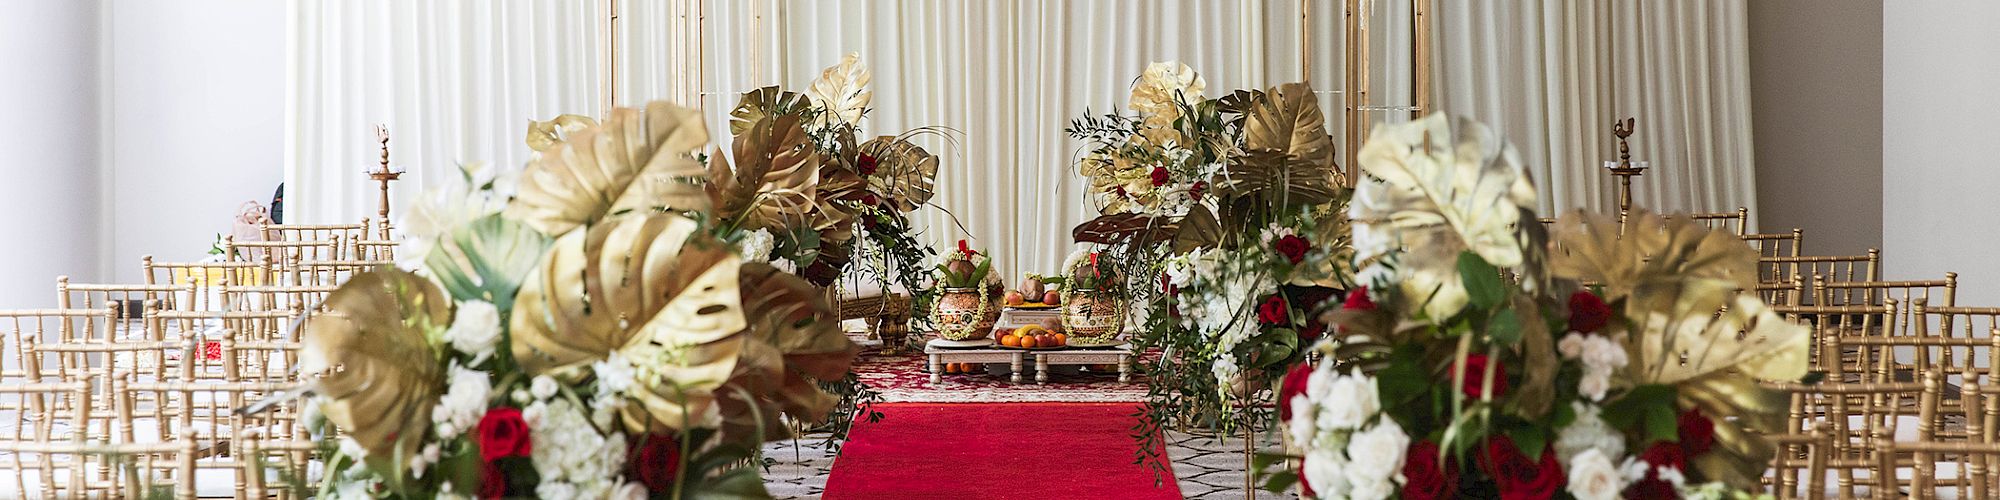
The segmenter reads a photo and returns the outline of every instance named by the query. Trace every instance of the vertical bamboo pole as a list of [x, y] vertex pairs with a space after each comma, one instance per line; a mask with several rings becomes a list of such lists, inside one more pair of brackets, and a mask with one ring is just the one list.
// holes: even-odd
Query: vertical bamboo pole
[[1356, 153], [1364, 138], [1364, 127], [1367, 122], [1363, 108], [1368, 102], [1368, 61], [1367, 14], [1368, 0], [1345, 0], [1344, 19], [1345, 23], [1344, 66], [1345, 80], [1343, 86], [1345, 148], [1341, 153], [1345, 160], [1347, 186], [1358, 185], [1360, 169], [1353, 165]]
[[1312, 79], [1312, 25], [1310, 14], [1312, 0], [1299, 0], [1300, 52], [1301, 81], [1310, 84]]
[[1412, 64], [1413, 94], [1415, 108], [1412, 112], [1412, 118], [1417, 119], [1432, 112], [1432, 73], [1431, 21], [1429, 15], [1431, 0], [1411, 0], [1413, 60]]

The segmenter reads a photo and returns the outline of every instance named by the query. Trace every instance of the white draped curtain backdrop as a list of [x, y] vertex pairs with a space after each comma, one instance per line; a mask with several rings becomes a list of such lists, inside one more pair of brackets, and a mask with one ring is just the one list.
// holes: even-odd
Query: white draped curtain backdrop
[[[951, 128], [954, 137], [920, 140], [944, 159], [933, 204], [914, 216], [925, 241], [940, 248], [967, 237], [994, 255], [1004, 273], [1054, 272], [1071, 248], [1069, 228], [1096, 215], [1071, 164], [1085, 146], [1062, 133], [1070, 118], [1123, 109], [1129, 83], [1151, 61], [1180, 60], [1202, 72], [1211, 94], [1302, 80], [1298, 2], [1151, 1], [709, 0], [699, 33], [681, 1], [620, 3], [618, 104], [637, 105], [652, 99], [701, 100], [718, 141], [727, 141], [724, 117], [741, 92], [771, 84], [799, 90], [847, 52], [858, 52], [874, 73], [874, 110], [862, 124], [865, 135], [890, 134], [928, 125]], [[1615, 188], [1599, 164], [1617, 155], [1608, 128], [1613, 117], [1638, 116], [1633, 155], [1655, 166], [1638, 184], [1641, 204], [1669, 210], [1720, 211], [1753, 205], [1743, 2], [1682, 0], [1606, 6], [1549, 1], [1500, 3], [1440, 1], [1434, 7], [1438, 109], [1492, 122], [1521, 149], [1542, 190], [1543, 210], [1614, 206]], [[345, 222], [374, 214], [374, 187], [361, 173], [377, 161], [371, 124], [389, 124], [396, 164], [411, 171], [394, 188], [398, 201], [447, 178], [457, 163], [483, 160], [518, 169], [529, 156], [523, 140], [526, 122], [565, 113], [599, 113], [599, 2], [591, 0], [508, 2], [428, 2], [293, 0], [287, 155], [288, 221]], [[1375, 104], [1407, 105], [1408, 55], [1390, 48], [1407, 44], [1407, 2], [1379, 2], [1374, 41]], [[1342, 79], [1340, 1], [1312, 0], [1312, 78], [1337, 139]], [[697, 38], [706, 40], [703, 59], [683, 58]], [[1407, 113], [1384, 112], [1377, 118], [1403, 120]]]

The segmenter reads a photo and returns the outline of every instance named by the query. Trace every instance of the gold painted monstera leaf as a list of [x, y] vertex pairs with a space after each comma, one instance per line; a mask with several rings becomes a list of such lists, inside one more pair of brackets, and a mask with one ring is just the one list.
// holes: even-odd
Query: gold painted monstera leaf
[[1268, 89], [1254, 97], [1245, 116], [1244, 129], [1244, 148], [1251, 152], [1278, 153], [1283, 156], [1258, 156], [1270, 162], [1281, 161], [1315, 171], [1330, 184], [1339, 173], [1334, 158], [1334, 144], [1326, 128], [1325, 119], [1313, 89], [1307, 83], [1289, 83]]
[[322, 408], [328, 420], [349, 433], [367, 452], [372, 467], [382, 468], [409, 461], [431, 424], [431, 409], [438, 402], [445, 380], [426, 331], [445, 329], [451, 322], [450, 300], [426, 279], [391, 267], [356, 274], [323, 300], [328, 312], [312, 315], [303, 334], [298, 368], [315, 392], [328, 400]]
[[[798, 277], [763, 263], [742, 264], [739, 279], [743, 307], [750, 320], [750, 328], [744, 333], [742, 354], [724, 389], [717, 391], [725, 436], [768, 439], [787, 437], [789, 431], [769, 417], [781, 412], [804, 422], [820, 422], [839, 399], [819, 389], [815, 382], [840, 380], [848, 373], [858, 349], [839, 328], [837, 313], [823, 300], [823, 291]], [[763, 434], [759, 437], [756, 415], [764, 415]]]
[[767, 430], [783, 430], [775, 418], [780, 411], [802, 418], [823, 418], [825, 395], [801, 392], [816, 386], [792, 383], [791, 376], [825, 380], [845, 375], [846, 364], [830, 375], [835, 352], [851, 360], [854, 347], [839, 330], [817, 288], [760, 264], [745, 265], [731, 249], [701, 231], [697, 222], [676, 214], [649, 214], [624, 217], [561, 237], [521, 289], [511, 320], [512, 352], [525, 371], [575, 379], [584, 367], [618, 353], [641, 369], [639, 386], [625, 393], [631, 400], [619, 417], [629, 432], [663, 432], [695, 426], [721, 425], [748, 440], [760, 415]]
[[823, 70], [820, 77], [813, 82], [806, 94], [811, 100], [825, 109], [825, 114], [819, 119], [823, 122], [833, 121], [851, 125], [857, 124], [865, 113], [872, 98], [872, 90], [868, 87], [872, 80], [872, 75], [867, 66], [859, 61], [859, 53], [850, 53], [843, 57], [840, 63]]
[[718, 158], [711, 158], [709, 166], [710, 196], [717, 201], [717, 215], [724, 220], [745, 220], [741, 227], [748, 229], [794, 227], [812, 222], [808, 217], [817, 207], [816, 185], [820, 179], [821, 157], [804, 129], [801, 116], [789, 114], [761, 118], [737, 136], [733, 145], [733, 166]]
[[861, 153], [874, 157], [877, 161], [877, 172], [868, 178], [869, 188], [883, 197], [899, 211], [906, 212], [913, 211], [927, 203], [935, 193], [935, 183], [939, 168], [939, 159], [921, 147], [905, 139], [889, 136], [882, 136], [859, 145]]
[[705, 172], [691, 154], [708, 141], [708, 134], [698, 111], [661, 101], [650, 102], [644, 112], [629, 108], [615, 109], [608, 121], [599, 126], [580, 129], [549, 147], [525, 170], [517, 196], [506, 209], [507, 215], [549, 235], [559, 235], [582, 225], [602, 220], [612, 213], [627, 210], [648, 210], [662, 207], [681, 210], [704, 210], [710, 202], [700, 183]]
[[1156, 145], [1162, 145], [1168, 142], [1185, 143], [1187, 139], [1175, 128], [1175, 123], [1182, 115], [1180, 103], [1185, 102], [1191, 105], [1202, 101], [1207, 82], [1198, 73], [1186, 64], [1178, 62], [1156, 62], [1149, 65], [1133, 84], [1127, 106], [1141, 115], [1140, 134]]
[[767, 86], [744, 93], [740, 98], [737, 106], [731, 110], [730, 130], [732, 135], [742, 135], [759, 121], [776, 116], [801, 114], [811, 103], [807, 96], [783, 90], [776, 86]]
[[1555, 275], [1601, 285], [1607, 302], [1621, 306], [1623, 316], [1634, 322], [1625, 342], [1632, 361], [1625, 371], [1634, 384], [1675, 385], [1681, 406], [1697, 408], [1716, 422], [1718, 448], [1692, 460], [1705, 477], [1741, 487], [1754, 487], [1774, 448], [1758, 435], [1781, 431], [1788, 401], [1783, 393], [1758, 386], [1759, 380], [1796, 380], [1806, 374], [1810, 332], [1806, 326], [1788, 322], [1746, 288], [1754, 285], [1755, 253], [1731, 233], [1711, 230], [1688, 218], [1664, 218], [1643, 211], [1631, 214], [1622, 226], [1613, 217], [1572, 214], [1557, 223], [1557, 247], [1550, 252]]
[[526, 144], [534, 151], [541, 152], [565, 141], [570, 136], [575, 133], [598, 125], [595, 119], [586, 116], [571, 114], [562, 114], [553, 119], [546, 121], [531, 121], [526, 138]]

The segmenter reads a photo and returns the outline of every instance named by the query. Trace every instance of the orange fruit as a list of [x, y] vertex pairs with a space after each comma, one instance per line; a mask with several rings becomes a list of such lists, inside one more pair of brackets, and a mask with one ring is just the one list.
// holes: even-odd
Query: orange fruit
[[1019, 336], [1011, 335], [1007, 335], [1000, 338], [1001, 345], [1009, 347], [1019, 347], [1021, 339]]
[[1053, 336], [1057, 345], [1067, 345], [1067, 335], [1060, 333], [1058, 333]]
[[1031, 348], [1037, 347], [1038, 341], [1033, 337], [1022, 337], [1020, 343], [1020, 347]]

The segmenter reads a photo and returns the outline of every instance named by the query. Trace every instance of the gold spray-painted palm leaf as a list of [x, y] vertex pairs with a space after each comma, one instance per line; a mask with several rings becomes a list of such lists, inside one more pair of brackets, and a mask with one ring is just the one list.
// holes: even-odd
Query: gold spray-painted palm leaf
[[526, 140], [527, 145], [534, 151], [539, 152], [544, 151], [555, 145], [566, 141], [568, 137], [575, 133], [598, 125], [595, 119], [586, 116], [571, 114], [562, 114], [553, 119], [546, 121], [531, 121], [527, 131]]
[[837, 122], [851, 125], [857, 124], [867, 110], [872, 97], [872, 90], [868, 87], [873, 77], [867, 66], [859, 61], [859, 53], [849, 53], [843, 57], [840, 63], [823, 70], [819, 78], [812, 83], [806, 95], [825, 109], [825, 115], [821, 116], [822, 122]]
[[1755, 253], [1731, 233], [1711, 230], [1688, 218], [1668, 218], [1641, 211], [1631, 214], [1622, 225], [1610, 216], [1569, 215], [1557, 223], [1557, 246], [1550, 252], [1555, 275], [1600, 285], [1608, 302], [1622, 306], [1622, 315], [1634, 323], [1625, 340], [1631, 361], [1625, 372], [1634, 384], [1675, 385], [1682, 406], [1698, 408], [1716, 421], [1718, 448], [1693, 462], [1706, 477], [1741, 487], [1754, 486], [1774, 449], [1758, 435], [1781, 430], [1787, 405], [1785, 394], [1758, 386], [1759, 380], [1795, 380], [1806, 374], [1809, 328], [1785, 320], [1747, 289], [1754, 285]]
[[389, 267], [356, 274], [323, 301], [328, 311], [312, 316], [304, 328], [298, 368], [312, 390], [328, 400], [322, 408], [328, 420], [348, 432], [366, 451], [371, 467], [384, 470], [398, 463], [408, 463], [431, 425], [431, 411], [443, 391], [444, 376], [426, 332], [446, 328], [451, 322], [450, 299], [423, 277]]
[[740, 97], [738, 105], [730, 112], [730, 130], [732, 135], [742, 135], [759, 121], [776, 116], [802, 114], [812, 103], [805, 95], [783, 90], [776, 86], [768, 86], [746, 92]]
[[1334, 144], [1326, 128], [1325, 118], [1312, 88], [1307, 83], [1287, 83], [1266, 90], [1252, 100], [1244, 121], [1244, 149], [1252, 153], [1251, 161], [1265, 163], [1268, 169], [1281, 163], [1312, 172], [1315, 178], [1311, 183], [1294, 188], [1325, 190], [1321, 183], [1330, 185], [1340, 173], [1334, 159]]
[[781, 115], [760, 119], [736, 138], [733, 147], [734, 166], [712, 157], [709, 167], [711, 197], [717, 201], [717, 217], [729, 220], [743, 220], [744, 229], [791, 227], [811, 222], [806, 216], [817, 208], [816, 185], [819, 180], [820, 157], [798, 115]]
[[708, 141], [708, 134], [698, 111], [663, 101], [653, 101], [644, 112], [629, 108], [614, 109], [608, 122], [569, 134], [564, 141], [550, 146], [525, 170], [517, 196], [506, 209], [507, 215], [549, 235], [559, 235], [618, 211], [663, 208], [682, 210], [701, 210], [709, 208], [709, 199], [699, 184], [706, 173], [690, 155]]
[[939, 159], [921, 147], [906, 139], [890, 136], [882, 136], [861, 144], [858, 151], [877, 160], [877, 172], [868, 178], [869, 188], [894, 206], [897, 211], [909, 212], [921, 207], [930, 200], [935, 193], [935, 182], [939, 167]]

